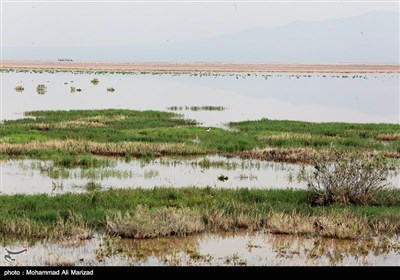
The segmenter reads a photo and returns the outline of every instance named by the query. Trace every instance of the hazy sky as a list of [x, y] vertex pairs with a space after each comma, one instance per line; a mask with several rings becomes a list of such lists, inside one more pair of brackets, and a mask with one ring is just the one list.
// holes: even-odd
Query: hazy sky
[[256, 27], [274, 27], [296, 21], [319, 21], [329, 19], [355, 16], [374, 11], [399, 11], [399, 3], [366, 2], [360, 3], [249, 3], [240, 2], [218, 3], [175, 3], [171, 2], [165, 3], [114, 3], [58, 3], [52, 2], [46, 3], [33, 1], [28, 3], [8, 2], [2, 2], [2, 13], [3, 47], [27, 47], [31, 46], [44, 47], [97, 46], [111, 46], [157, 44], [169, 44], [199, 40]]

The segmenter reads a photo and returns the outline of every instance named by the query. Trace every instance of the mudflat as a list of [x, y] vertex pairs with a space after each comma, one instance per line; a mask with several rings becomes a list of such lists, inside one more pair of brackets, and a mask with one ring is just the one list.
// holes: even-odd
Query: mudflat
[[108, 62], [95, 62], [67, 61], [63, 62], [55, 61], [29, 61], [3, 60], [1, 63], [1, 69], [14, 69], [37, 70], [96, 71], [119, 71], [123, 72], [136, 71], [140, 71], [149, 72], [153, 71], [182, 72], [289, 72], [312, 73], [400, 73], [400, 64], [236, 64], [214, 63], [142, 63]]

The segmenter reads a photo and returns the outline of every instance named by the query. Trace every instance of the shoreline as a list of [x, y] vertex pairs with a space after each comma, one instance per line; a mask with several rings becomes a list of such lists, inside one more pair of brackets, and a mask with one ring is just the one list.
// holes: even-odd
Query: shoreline
[[107, 71], [130, 72], [134, 71], [147, 72], [178, 72], [182, 73], [201, 72], [270, 72], [293, 73], [400, 73], [400, 64], [247, 64], [203, 63], [135, 63], [113, 62], [86, 62], [76, 61], [70, 62], [48, 61], [30, 61], [2, 60], [0, 70], [10, 69], [15, 70], [36, 70], [51, 71], [55, 70], [64, 71], [85, 71], [89, 72], [96, 71]]

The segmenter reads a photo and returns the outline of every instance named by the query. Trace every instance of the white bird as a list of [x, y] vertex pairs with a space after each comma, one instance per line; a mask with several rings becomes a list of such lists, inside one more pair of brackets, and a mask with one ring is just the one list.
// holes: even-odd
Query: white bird
[[211, 131], [211, 128], [209, 128], [206, 130], [207, 132]]

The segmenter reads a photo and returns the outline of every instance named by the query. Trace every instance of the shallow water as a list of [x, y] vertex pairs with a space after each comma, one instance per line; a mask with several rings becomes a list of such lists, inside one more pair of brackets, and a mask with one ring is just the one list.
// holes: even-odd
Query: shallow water
[[[94, 183], [103, 189], [117, 188], [192, 187], [239, 188], [284, 189], [306, 189], [306, 184], [300, 178], [301, 165], [254, 160], [245, 160], [237, 158], [228, 158], [217, 156], [202, 156], [204, 157], [181, 158], [159, 158], [151, 160], [133, 160], [126, 162], [120, 159], [109, 159], [110, 166], [95, 168], [67, 168], [55, 167], [50, 161], [30, 160], [11, 160], [1, 162], [1, 179], [0, 194], [36, 194], [40, 193], [57, 194], [70, 192], [77, 193], [88, 191], [87, 184]], [[394, 170], [389, 177], [389, 182], [395, 187], [400, 187], [400, 172]], [[310, 171], [312, 166], [304, 166], [306, 171]], [[229, 179], [225, 180], [218, 179], [222, 175]]]
[[[2, 119], [22, 119], [24, 111], [41, 110], [122, 108], [137, 110], [164, 110], [172, 106], [220, 106], [228, 108], [222, 111], [178, 111], [188, 118], [194, 118], [206, 126], [223, 126], [228, 122], [263, 118], [299, 120], [321, 122], [327, 121], [399, 123], [399, 74], [250, 74], [232, 74], [213, 76], [173, 75], [165, 74], [161, 75], [44, 73], [2, 73], [3, 83], [1, 89], [3, 103], [1, 110]], [[29, 244], [28, 254], [15, 256], [16, 262], [9, 264], [4, 259], [5, 247], [18, 251], [26, 243], [18, 242], [0, 245], [0, 265], [235, 265], [400, 265], [399, 240], [391, 241], [393, 246], [367, 244], [363, 242], [273, 235], [264, 233], [247, 233], [232, 235], [204, 234], [182, 238], [176, 237], [147, 240], [133, 240], [103, 237], [99, 235], [88, 241], [60, 243], [43, 243]], [[82, 186], [89, 182], [101, 184], [102, 188], [135, 188], [208, 186], [222, 188], [305, 188], [304, 183], [298, 181], [297, 175], [301, 166], [252, 160], [229, 159], [221, 157], [201, 157], [197, 158], [165, 158], [148, 161], [134, 160], [126, 162], [117, 159], [111, 167], [83, 169], [58, 169], [49, 172], [50, 162], [27, 160], [1, 162], [1, 180], [0, 192], [6, 194], [23, 193], [27, 194], [46, 193], [52, 194], [87, 191]], [[39, 84], [47, 85], [44, 95], [37, 94], [36, 89]], [[395, 186], [400, 186], [400, 177], [398, 173], [390, 179]], [[70, 93], [70, 86], [81, 88], [82, 92]], [[215, 164], [211, 168], [203, 164], [205, 159]], [[93, 85], [90, 81], [94, 78], [99, 78], [99, 85]], [[25, 88], [23, 92], [14, 91], [19, 84]], [[221, 181], [217, 178], [221, 175], [227, 176], [229, 180]], [[115, 88], [115, 92], [106, 92], [109, 87]]]
[[[228, 109], [223, 111], [182, 111], [185, 117], [197, 119], [205, 126], [221, 126], [230, 121], [239, 121], [264, 118], [275, 119], [285, 119], [321, 122], [329, 121], [389, 123], [399, 123], [399, 74], [310, 74], [288, 73], [222, 74], [211, 76], [196, 76], [187, 74], [177, 75], [164, 74], [160, 75], [119, 74], [45, 73], [21, 73], [3, 73], [2, 96], [3, 100], [2, 113], [3, 119], [14, 119], [23, 117], [23, 112], [35, 110], [86, 109], [119, 108], [139, 110], [164, 110], [171, 106], [222, 106]], [[40, 95], [35, 92], [38, 84], [44, 84], [47, 88], [46, 94]], [[82, 92], [70, 93], [70, 86], [82, 89]], [[21, 85], [25, 88], [22, 93], [15, 91], [17, 85]], [[94, 86], [90, 81], [94, 78], [98, 78], [99, 84]], [[115, 93], [106, 92], [109, 87], [115, 88]]]
[[0, 249], [0, 255], [5, 253], [4, 248], [15, 251], [21, 250], [25, 246], [29, 246], [26, 254], [13, 256], [16, 262], [9, 263], [1, 256], [0, 265], [81, 265], [85, 266], [102, 265], [193, 265], [264, 265], [268, 266], [331, 265], [365, 265], [396, 266], [400, 265], [400, 242], [398, 238], [392, 239], [369, 241], [342, 240], [275, 235], [261, 232], [255, 233], [237, 233], [233, 235], [209, 234], [204, 234], [186, 237], [175, 237], [140, 240], [113, 238], [98, 236], [86, 241], [74, 242], [46, 243], [27, 244], [23, 242], [14, 242], [10, 244], [1, 244]]
[[[301, 166], [297, 165], [253, 160], [243, 160], [236, 158], [227, 158], [215, 156], [202, 157], [185, 159], [181, 158], [164, 158], [147, 161], [139, 160], [134, 160], [127, 162], [120, 160], [112, 160], [110, 167], [84, 169], [80, 168], [55, 168], [50, 172], [51, 163], [37, 160], [13, 160], [2, 162], [2, 184], [0, 191], [5, 194], [26, 193], [24, 194], [79, 192], [85, 191], [83, 186], [89, 182], [99, 183], [104, 189], [111, 188], [152, 188], [156, 186], [163, 187], [199, 187], [236, 188], [240, 187], [253, 188], [305, 188], [305, 184], [299, 181], [298, 176]], [[224, 181], [217, 179], [221, 174], [229, 178]]]

